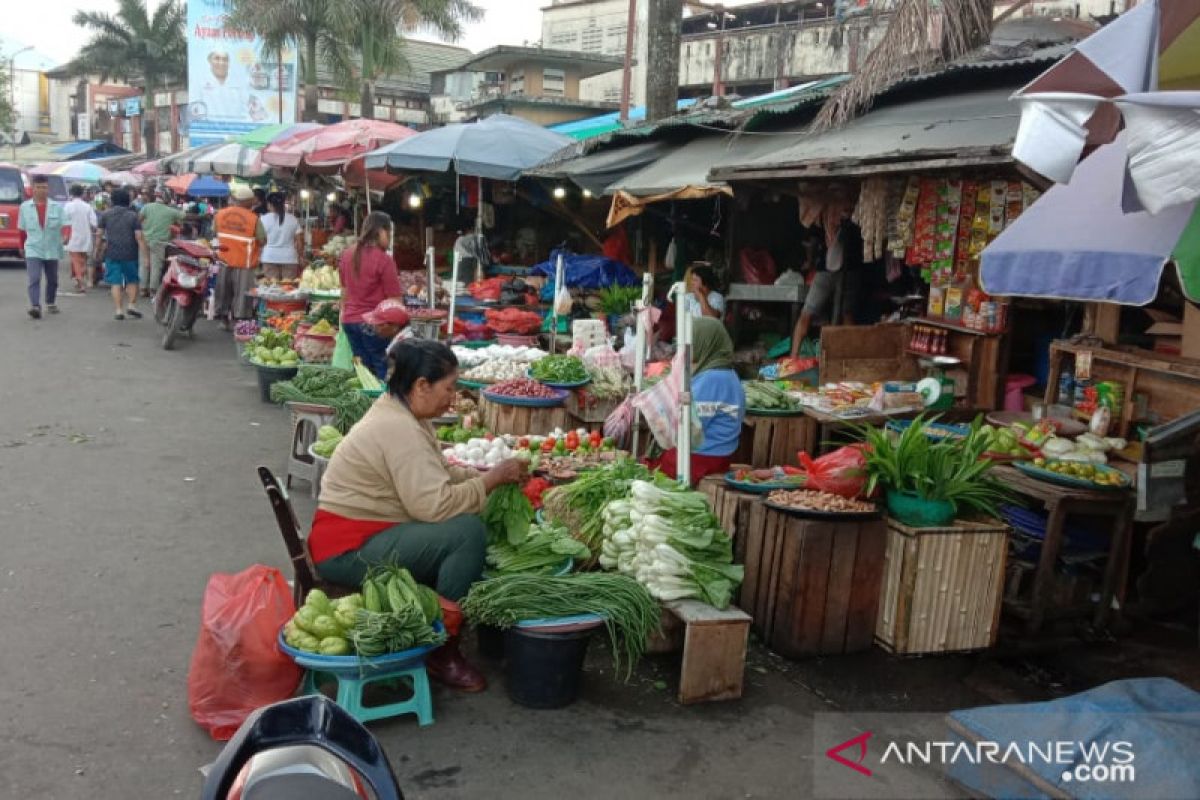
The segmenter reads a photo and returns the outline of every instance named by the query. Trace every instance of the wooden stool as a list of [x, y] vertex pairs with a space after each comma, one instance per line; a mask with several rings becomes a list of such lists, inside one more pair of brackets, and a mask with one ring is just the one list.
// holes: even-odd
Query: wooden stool
[[685, 627], [678, 697], [680, 704], [741, 698], [743, 689], [745, 656], [750, 622], [750, 616], [733, 605], [722, 611], [700, 601], [690, 600], [667, 601], [662, 607]]
[[289, 490], [294, 477], [310, 482], [311, 497], [316, 498], [319, 492], [322, 465], [317, 462], [308, 451], [311, 445], [316, 441], [318, 429], [322, 426], [332, 424], [335, 417], [335, 411], [331, 406], [304, 403], [286, 402], [292, 416], [292, 439], [288, 458], [285, 485]]

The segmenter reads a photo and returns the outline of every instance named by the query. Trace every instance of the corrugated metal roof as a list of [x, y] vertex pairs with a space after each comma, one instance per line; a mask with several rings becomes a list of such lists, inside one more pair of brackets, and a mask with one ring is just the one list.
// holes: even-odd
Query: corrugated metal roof
[[650, 196], [673, 191], [686, 187], [718, 187], [726, 184], [708, 177], [713, 168], [730, 162], [750, 160], [775, 147], [779, 143], [748, 135], [717, 135], [704, 136], [692, 140], [657, 159], [645, 167], [609, 185], [606, 192], [611, 194], [621, 190], [636, 196]]
[[886, 162], [892, 160], [910, 161], [952, 157], [987, 156], [1005, 156], [1010, 152], [1020, 120], [1020, 108], [1010, 100], [1012, 88], [1007, 87], [923, 99], [880, 107], [839, 128], [816, 134], [802, 132], [788, 133], [778, 138], [773, 150], [757, 157], [714, 167], [713, 177], [726, 180], [764, 173], [797, 173], [824, 165]]

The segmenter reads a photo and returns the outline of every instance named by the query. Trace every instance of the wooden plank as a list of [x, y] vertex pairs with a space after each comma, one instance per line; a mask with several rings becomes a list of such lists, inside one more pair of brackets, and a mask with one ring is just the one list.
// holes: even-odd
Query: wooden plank
[[906, 536], [904, 540], [903, 558], [904, 562], [901, 577], [900, 595], [896, 615], [896, 637], [894, 645], [897, 652], [906, 653], [911, 651], [912, 641], [912, 623], [918, 574], [920, 544], [916, 536]]
[[749, 628], [748, 620], [711, 625], [689, 624], [686, 629], [678, 698], [681, 704], [740, 698], [743, 688], [745, 655]]
[[869, 648], [873, 640], [884, 566], [884, 556], [887, 544], [887, 527], [883, 519], [860, 523], [859, 527], [853, 581], [854, 586], [846, 624], [845, 652], [853, 652]]
[[777, 600], [782, 570], [782, 562], [784, 554], [786, 515], [768, 510], [766, 527], [765, 552], [763, 563], [765, 578], [760, 577], [760, 587], [758, 599], [767, 639], [774, 634], [779, 610]]
[[706, 625], [750, 622], [750, 616], [734, 604], [724, 609], [720, 609], [695, 599], [684, 599], [664, 602], [663, 605], [683, 622], [689, 625]]
[[760, 578], [764, 554], [763, 550], [766, 524], [766, 508], [759, 503], [751, 511], [748, 529], [751, 533], [745, 537], [741, 557], [736, 556], [739, 542], [735, 539], [735, 562], [744, 564], [744, 577], [737, 600], [740, 606], [748, 610], [756, 624], [755, 629], [761, 634], [761, 612], [758, 602], [758, 598], [761, 591]]
[[884, 559], [884, 575], [875, 634], [876, 640], [890, 646], [894, 643], [896, 634], [896, 623], [897, 601], [899, 596], [901, 573], [903, 565], [903, 539], [896, 531], [889, 529]]
[[1035, 573], [1030, 603], [1031, 611], [1026, 630], [1034, 634], [1040, 630], [1051, 595], [1056, 561], [1065, 537], [1064, 530], [1066, 515], [1066, 502], [1051, 503], [1037, 569]]
[[854, 574], [860, 530], [861, 525], [847, 524], [838, 526], [833, 534], [831, 562], [825, 598], [824, 623], [821, 645], [822, 652], [845, 652], [846, 628], [852, 597], [856, 589]]
[[771, 635], [769, 640], [773, 649], [785, 655], [799, 655], [793, 643], [795, 635], [793, 628], [802, 615], [807, 564], [805, 560], [811, 556], [811, 544], [807, 528], [801, 520], [791, 518], [779, 512], [771, 511], [777, 525], [774, 530], [778, 554], [777, 567], [767, 599], [772, 609], [768, 612], [772, 617]]
[[[789, 537], [803, 535], [803, 550], [798, 569], [793, 572], [795, 583], [791, 594], [794, 601], [789, 618], [789, 626], [776, 628], [776, 639], [780, 644], [780, 653], [801, 655], [820, 653], [823, 635], [825, 599], [831, 562], [834, 524], [804, 520], [793, 520], [788, 531]], [[785, 561], [783, 574], [788, 575]]]

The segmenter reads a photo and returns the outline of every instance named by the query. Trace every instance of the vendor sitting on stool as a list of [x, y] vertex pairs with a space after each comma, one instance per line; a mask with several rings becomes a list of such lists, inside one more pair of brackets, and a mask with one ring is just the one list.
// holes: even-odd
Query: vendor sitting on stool
[[[323, 477], [319, 504], [307, 543], [321, 578], [345, 586], [359, 586], [371, 565], [393, 564], [407, 568], [418, 582], [434, 587], [443, 598], [457, 602], [482, 575], [487, 534], [481, 517], [487, 494], [501, 485], [519, 482], [525, 471], [524, 461], [509, 459], [484, 472], [446, 464], [430, 421], [442, 415], [455, 403], [458, 363], [450, 347], [437, 341], [412, 339], [400, 342], [390, 353], [392, 367], [387, 390], [338, 445]], [[451, 639], [428, 658], [427, 667], [431, 678], [466, 692], [486, 689], [485, 678], [460, 655], [454, 621], [461, 616], [454, 608], [446, 617]]]
[[[745, 397], [741, 382], [733, 367], [733, 343], [723, 324], [712, 317], [698, 317], [693, 320], [693, 350], [692, 404], [702, 427], [703, 439], [691, 455], [691, 479], [693, 486], [707, 475], [722, 474], [728, 470], [739, 443], [744, 415]], [[656, 466], [670, 477], [677, 477], [677, 450], [673, 448], [663, 453]]]

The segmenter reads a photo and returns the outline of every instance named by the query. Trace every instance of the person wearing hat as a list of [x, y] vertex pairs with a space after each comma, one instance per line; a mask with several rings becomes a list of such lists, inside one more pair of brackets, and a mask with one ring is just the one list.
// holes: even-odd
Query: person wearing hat
[[377, 337], [389, 343], [387, 347], [389, 351], [400, 339], [412, 337], [404, 335], [408, 327], [410, 318], [403, 301], [397, 298], [389, 298], [382, 301], [373, 311], [366, 313], [363, 317], [363, 321], [371, 327]]
[[261, 219], [251, 210], [256, 200], [253, 192], [247, 185], [237, 185], [231, 192], [232, 204], [215, 215], [214, 222], [221, 268], [216, 291], [216, 314], [225, 329], [229, 328], [231, 319], [249, 319], [253, 314], [253, 302], [246, 294], [255, 286], [262, 249], [267, 239]]

